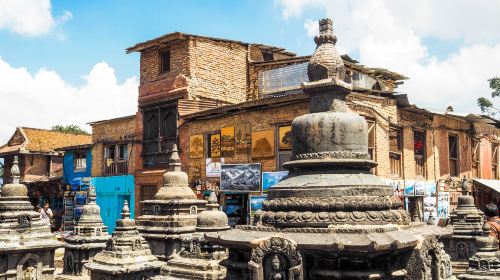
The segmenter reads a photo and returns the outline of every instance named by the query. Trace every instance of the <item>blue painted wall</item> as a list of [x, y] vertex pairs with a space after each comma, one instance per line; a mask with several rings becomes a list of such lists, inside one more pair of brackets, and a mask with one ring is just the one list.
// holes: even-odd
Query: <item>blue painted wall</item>
[[99, 205], [103, 222], [108, 228], [108, 232], [112, 233], [115, 227], [116, 221], [117, 219], [121, 219], [121, 211], [125, 200], [127, 200], [130, 208], [131, 218], [134, 218], [135, 211], [134, 206], [134, 189], [135, 185], [134, 180], [134, 176], [129, 174], [129, 175], [112, 176], [102, 177], [92, 177], [90, 180], [91, 185], [95, 186], [96, 192], [96, 203]]
[[63, 184], [68, 184], [79, 183], [82, 177], [90, 177], [91, 173], [92, 159], [91, 149], [90, 148], [86, 150], [86, 170], [81, 172], [74, 172], [74, 158], [75, 150], [69, 150], [65, 151], [63, 161], [63, 176], [62, 180]]

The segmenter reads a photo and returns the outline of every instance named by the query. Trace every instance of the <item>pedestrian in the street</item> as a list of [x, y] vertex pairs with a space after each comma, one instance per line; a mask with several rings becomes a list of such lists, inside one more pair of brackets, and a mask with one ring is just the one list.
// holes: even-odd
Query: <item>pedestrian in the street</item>
[[53, 218], [53, 214], [52, 211], [49, 207], [49, 203], [45, 202], [43, 207], [44, 208], [40, 209], [40, 219], [44, 222], [50, 227], [51, 225], [51, 221], [49, 221]]
[[490, 235], [494, 237], [498, 240], [500, 241], [500, 224], [499, 211], [497, 206], [493, 203], [490, 203], [485, 206], [485, 210], [484, 212], [487, 218], [487, 221], [490, 226]]

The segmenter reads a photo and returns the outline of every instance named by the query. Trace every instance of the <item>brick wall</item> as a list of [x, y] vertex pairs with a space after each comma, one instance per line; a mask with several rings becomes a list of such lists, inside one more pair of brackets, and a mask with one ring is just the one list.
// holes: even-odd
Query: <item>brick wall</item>
[[19, 159], [20, 163], [21, 181], [34, 181], [39, 180], [43, 178], [47, 179], [49, 168], [49, 156], [45, 155], [36, 155], [30, 154], [28, 155], [21, 155]]
[[[179, 75], [189, 76], [189, 60], [190, 56], [188, 54], [188, 40], [177, 41], [168, 45], [163, 48], [151, 48], [141, 52], [140, 63], [140, 77], [141, 85], [143, 84], [161, 79], [172, 79]], [[170, 50], [171, 64], [170, 71], [161, 74], [161, 51], [165, 50]]]
[[231, 103], [237, 103], [246, 101], [247, 81], [247, 47], [238, 43], [214, 41], [202, 38], [194, 38], [189, 40], [189, 65], [190, 69], [189, 82], [189, 94], [190, 98], [195, 98], [202, 97], [210, 99], [221, 100]]
[[104, 148], [107, 143], [128, 143], [128, 152], [129, 156], [128, 161], [128, 173], [131, 174], [135, 171], [135, 163], [136, 161], [137, 149], [135, 141], [135, 117], [131, 117], [131, 118], [112, 120], [92, 125], [92, 165], [91, 176], [103, 176], [104, 166]]

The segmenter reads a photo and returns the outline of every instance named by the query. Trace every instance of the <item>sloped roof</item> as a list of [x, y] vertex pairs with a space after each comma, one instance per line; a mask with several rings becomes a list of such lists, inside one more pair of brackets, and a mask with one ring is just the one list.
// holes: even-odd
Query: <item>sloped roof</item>
[[[48, 153], [53, 152], [57, 149], [69, 146], [84, 145], [91, 144], [92, 139], [90, 135], [67, 133], [44, 129], [22, 127], [18, 127], [13, 136], [17, 138], [16, 140], [20, 140], [21, 139], [22, 143], [17, 143], [20, 141], [10, 141], [8, 142], [15, 142], [15, 145], [7, 144], [0, 147], [0, 154], [17, 152], [22, 151]], [[23, 137], [19, 138], [19, 133], [21, 133]]]

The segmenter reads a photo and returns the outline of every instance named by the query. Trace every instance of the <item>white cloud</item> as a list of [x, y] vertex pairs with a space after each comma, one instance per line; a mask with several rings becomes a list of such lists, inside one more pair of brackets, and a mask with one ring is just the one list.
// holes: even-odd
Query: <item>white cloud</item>
[[65, 11], [60, 17], [54, 18], [51, 11], [51, 4], [50, 0], [2, 0], [0, 3], [0, 29], [6, 29], [18, 34], [25, 36], [32, 37], [47, 34], [53, 32], [60, 38], [62, 37], [61, 32], [56, 32], [57, 26], [71, 19], [72, 15], [69, 11]]
[[97, 63], [84, 78], [86, 83], [82, 86], [73, 86], [62, 79], [57, 72], [46, 69], [40, 69], [33, 75], [25, 68], [14, 68], [0, 58], [0, 107], [3, 116], [0, 125], [0, 145], [8, 140], [17, 126], [23, 126], [43, 128], [49, 128], [54, 125], [61, 124], [76, 124], [82, 126], [90, 132], [90, 128], [86, 123], [93, 121], [133, 114], [137, 111], [137, 92], [138, 82], [136, 77], [132, 77], [118, 84], [113, 68], [104, 62]]
[[[436, 109], [443, 109], [451, 104], [456, 111], [469, 112], [479, 112], [475, 99], [481, 96], [489, 96], [490, 92], [487, 81], [491, 77], [500, 75], [500, 33], [496, 30], [500, 24], [500, 6], [500, 1], [438, 1], [424, 0], [420, 1], [398, 0], [360, 0], [356, 1], [340, 0], [335, 1], [323, 0], [280, 0], [283, 18], [300, 17], [304, 11], [315, 7], [325, 11], [325, 16], [333, 17], [339, 50], [345, 50], [349, 52], [359, 51], [360, 62], [368, 66], [385, 68], [402, 73], [410, 78], [399, 90], [409, 94], [410, 101], [420, 106], [432, 107]], [[428, 37], [463, 42], [456, 53], [451, 53], [444, 59], [440, 60], [429, 54], [428, 49], [422, 40]], [[303, 24], [309, 37], [313, 35], [314, 22], [309, 19]]]

